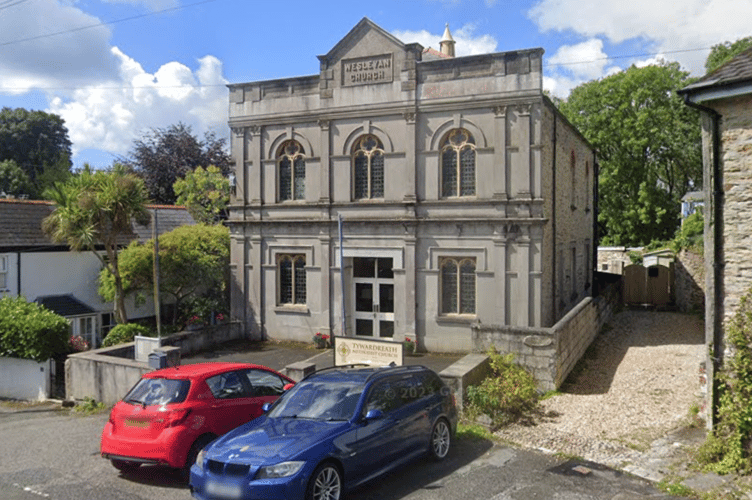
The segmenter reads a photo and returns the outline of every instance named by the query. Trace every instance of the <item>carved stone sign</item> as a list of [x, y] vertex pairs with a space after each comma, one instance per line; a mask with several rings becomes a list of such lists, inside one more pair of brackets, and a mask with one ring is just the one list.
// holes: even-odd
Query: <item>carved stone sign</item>
[[393, 81], [393, 58], [392, 54], [378, 55], [354, 59], [342, 60], [341, 64], [342, 70], [342, 86], [348, 86], [366, 85], [377, 83], [385, 83]]

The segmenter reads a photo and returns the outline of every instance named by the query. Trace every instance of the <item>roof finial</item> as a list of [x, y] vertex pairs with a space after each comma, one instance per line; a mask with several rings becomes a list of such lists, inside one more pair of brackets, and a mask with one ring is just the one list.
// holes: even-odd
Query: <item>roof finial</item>
[[455, 42], [450, 32], [448, 23], [446, 23], [445, 31], [442, 38], [440, 42], [440, 49], [441, 53], [449, 57], [455, 57]]

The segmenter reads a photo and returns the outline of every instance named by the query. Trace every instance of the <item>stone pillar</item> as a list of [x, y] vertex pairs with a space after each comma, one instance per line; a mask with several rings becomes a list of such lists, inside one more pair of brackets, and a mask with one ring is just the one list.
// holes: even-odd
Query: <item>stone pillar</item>
[[323, 228], [319, 235], [319, 244], [320, 248], [319, 255], [314, 257], [314, 261], [318, 260], [317, 264], [320, 270], [319, 278], [320, 308], [320, 313], [321, 321], [326, 320], [327, 324], [321, 326], [328, 329], [330, 333], [334, 333], [336, 325], [332, 309], [331, 279], [333, 279], [331, 271], [331, 259], [332, 255], [331, 250], [331, 238], [326, 228]]
[[416, 296], [416, 271], [415, 252], [417, 239], [413, 233], [405, 236], [404, 247], [404, 283], [406, 299], [404, 304], [394, 304], [398, 307], [404, 308], [404, 326], [405, 324], [404, 332], [406, 336], [411, 336], [417, 340], [416, 335], [416, 309], [417, 305]]
[[519, 251], [519, 292], [522, 298], [521, 302], [526, 308], [521, 312], [520, 316], [522, 324], [516, 326], [531, 326], [530, 307], [530, 282], [531, 278], [530, 273], [530, 251], [531, 243], [529, 226], [521, 226], [522, 231], [521, 235], [517, 240], [517, 244]]
[[261, 126], [250, 126], [248, 135], [246, 133], [247, 155], [247, 161], [246, 165], [248, 190], [247, 203], [254, 205], [260, 205], [262, 202], [262, 193], [263, 177], [262, 162], [263, 154], [261, 140]]
[[245, 148], [246, 142], [246, 127], [232, 127], [232, 135], [231, 155], [235, 163], [235, 167], [234, 171], [236, 179], [236, 186], [233, 201], [238, 204], [245, 205], [247, 201], [246, 196], [246, 181], [247, 175], [245, 166], [246, 160], [245, 156], [246, 152]]
[[507, 239], [503, 234], [504, 228], [496, 230], [493, 241], [495, 250], [494, 255], [494, 264], [493, 264], [495, 276], [494, 282], [495, 286], [494, 293], [495, 291], [495, 313], [494, 320], [495, 324], [503, 325], [507, 325], [508, 319], [506, 304], [507, 280], [506, 272], [507, 256]]
[[507, 179], [507, 146], [506, 142], [507, 124], [507, 106], [497, 106], [492, 109], [495, 115], [494, 126], [494, 156], [493, 179], [493, 199], [504, 200], [508, 198], [506, 181]]
[[263, 277], [263, 265], [262, 238], [261, 234], [254, 234], [249, 238], [250, 244], [248, 251], [248, 256], [247, 269], [243, 270], [248, 274], [249, 283], [247, 287], [248, 300], [251, 313], [249, 320], [250, 333], [252, 339], [259, 340], [263, 339], [264, 334], [265, 316], [265, 305], [263, 295], [264, 288]]
[[321, 170], [319, 192], [319, 202], [327, 204], [331, 202], [330, 181], [331, 170], [330, 151], [330, 120], [319, 120], [320, 132], [320, 166]]
[[417, 198], [416, 193], [416, 115], [413, 110], [404, 114], [405, 122], [405, 159], [403, 179], [404, 183], [403, 194], [404, 201], [409, 202], [415, 202]]

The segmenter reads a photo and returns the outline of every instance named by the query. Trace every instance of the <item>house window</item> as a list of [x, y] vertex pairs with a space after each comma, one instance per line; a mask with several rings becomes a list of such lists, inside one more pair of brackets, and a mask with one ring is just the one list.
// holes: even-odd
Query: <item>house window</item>
[[441, 289], [441, 314], [447, 315], [452, 314], [475, 314], [476, 288], [476, 263], [474, 258], [459, 259], [455, 258], [441, 258], [440, 263]]
[[301, 305], [306, 303], [306, 290], [305, 255], [280, 254], [277, 259], [279, 283], [279, 305]]
[[384, 154], [383, 145], [376, 136], [369, 134], [360, 138], [356, 143], [353, 148], [352, 160], [353, 164], [353, 195], [355, 200], [365, 199], [384, 198]]
[[279, 201], [298, 200], [302, 200], [305, 196], [305, 152], [303, 148], [297, 141], [289, 140], [284, 143], [280, 148], [277, 157], [279, 176]]
[[441, 149], [442, 193], [442, 197], [475, 196], [475, 167], [476, 157], [475, 142], [472, 135], [466, 129], [454, 129], [448, 133], [442, 144]]
[[8, 256], [4, 255], [0, 255], [0, 290], [8, 290]]
[[72, 336], [79, 336], [87, 342], [91, 348], [95, 348], [99, 347], [99, 338], [96, 333], [96, 318], [93, 316], [87, 316], [83, 317], [77, 317], [69, 319], [72, 327]]

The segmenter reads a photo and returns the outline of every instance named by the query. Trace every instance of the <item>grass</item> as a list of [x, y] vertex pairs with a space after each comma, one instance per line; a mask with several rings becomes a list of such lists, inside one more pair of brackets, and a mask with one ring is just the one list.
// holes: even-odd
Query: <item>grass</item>
[[484, 440], [496, 440], [495, 436], [487, 429], [482, 425], [471, 423], [459, 422], [458, 424], [456, 436], [458, 439], [475, 440], [473, 441]]
[[103, 403], [97, 401], [90, 397], [86, 397], [83, 401], [77, 404], [73, 407], [72, 411], [77, 414], [85, 416], [97, 414], [107, 411], [108, 407]]

